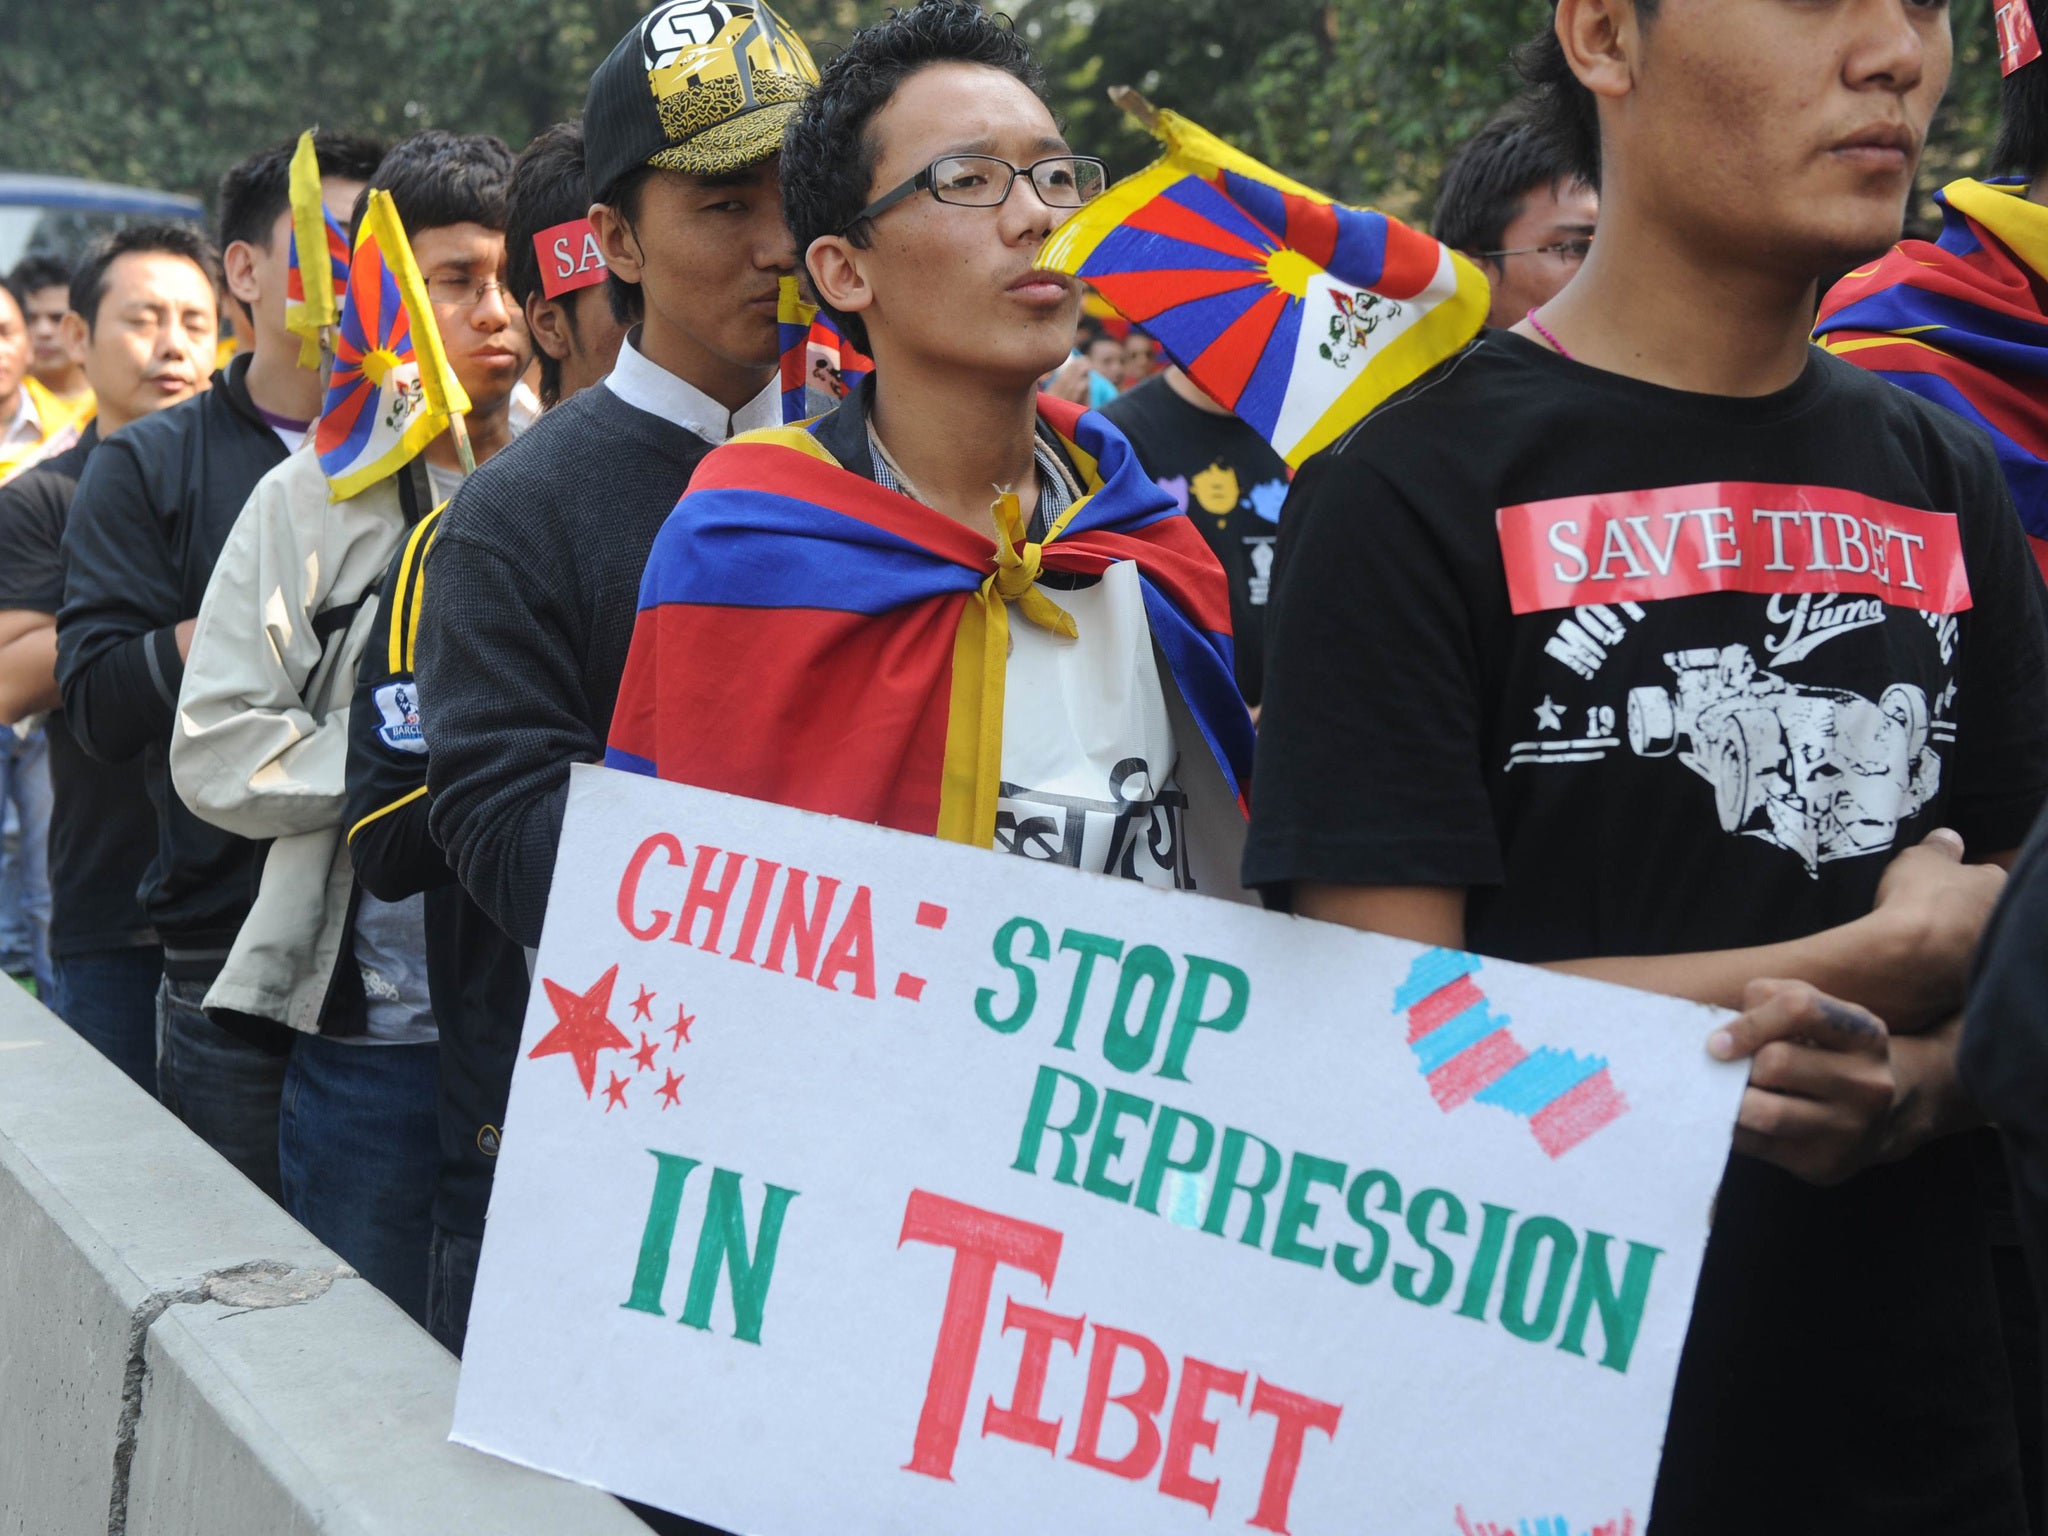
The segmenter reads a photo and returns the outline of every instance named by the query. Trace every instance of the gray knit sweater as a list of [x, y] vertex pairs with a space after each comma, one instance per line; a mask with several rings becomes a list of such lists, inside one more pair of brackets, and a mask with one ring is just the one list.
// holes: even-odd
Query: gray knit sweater
[[416, 678], [429, 757], [430, 827], [462, 884], [505, 933], [529, 947], [538, 945], [559, 839], [571, 763], [601, 762], [635, 620], [642, 571], [654, 538], [711, 446], [696, 435], [625, 403], [603, 386], [586, 389], [549, 413], [470, 477], [444, 516], [424, 591], [416, 654]]

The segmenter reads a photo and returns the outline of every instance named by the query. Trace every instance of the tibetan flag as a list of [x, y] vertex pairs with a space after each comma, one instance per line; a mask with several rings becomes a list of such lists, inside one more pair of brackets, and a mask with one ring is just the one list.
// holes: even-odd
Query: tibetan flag
[[[302, 133], [290, 165], [289, 192], [292, 223], [286, 284], [286, 328], [302, 338], [299, 365], [309, 369], [319, 368], [323, 329], [337, 324], [339, 297], [346, 287], [350, 256], [346, 232], [324, 206], [313, 129]], [[324, 252], [325, 260], [302, 261], [301, 252]]]
[[448, 363], [421, 276], [389, 193], [373, 190], [358, 236], [337, 328], [335, 361], [314, 442], [335, 498], [345, 499], [395, 472], [449, 426], [451, 417], [468, 413], [471, 403]]
[[1042, 248], [1037, 265], [1083, 278], [1129, 320], [1142, 326], [1211, 396], [1257, 430], [1294, 467], [1325, 446], [1382, 401], [1461, 349], [1482, 327], [1490, 304], [1487, 280], [1472, 262], [1384, 214], [1341, 206], [1244, 155], [1178, 114], [1162, 110], [1152, 131], [1166, 144], [1167, 155], [1072, 215]]
[[1000, 539], [981, 534], [839, 464], [819, 429], [837, 418], [745, 434], [706, 456], [656, 540], [643, 575], [636, 623], [605, 756], [609, 766], [978, 846], [995, 845], [1009, 625], [1073, 623], [1035, 581], [1045, 571], [1097, 577], [1117, 562], [1135, 562], [1151, 638], [1203, 742], [1182, 745], [1185, 763], [1206, 752], [1215, 769], [1181, 775], [1184, 788], [1210, 782], [1214, 798], [1189, 814], [1240, 817], [1251, 769], [1252, 725], [1233, 678], [1228, 586], [1199, 532], [1143, 470], [1130, 446], [1101, 415], [1040, 396], [1040, 420], [1060, 437], [1085, 491], [1041, 542], [1027, 542], [1014, 495], [997, 501], [1011, 527]]
[[1935, 195], [1945, 223], [1937, 242], [1905, 241], [1872, 265], [1847, 274], [1826, 297], [1814, 335], [1826, 350], [1956, 413], [1990, 434], [2037, 562], [2048, 575], [2048, 312], [2048, 208], [2027, 201], [2025, 184], [1954, 181]]
[[785, 275], [780, 284], [778, 314], [780, 373], [784, 423], [795, 424], [828, 410], [875, 367], [871, 360], [848, 343], [828, 316], [802, 298], [797, 278]]

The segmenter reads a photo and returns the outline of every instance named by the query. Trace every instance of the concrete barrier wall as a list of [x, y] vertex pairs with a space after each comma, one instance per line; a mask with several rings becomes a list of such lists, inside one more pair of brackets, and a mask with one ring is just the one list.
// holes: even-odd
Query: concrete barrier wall
[[431, 1338], [17, 986], [0, 983], [0, 1536], [439, 1536], [468, 1531], [514, 1536], [646, 1536], [646, 1528], [608, 1497], [447, 1443], [458, 1366]]

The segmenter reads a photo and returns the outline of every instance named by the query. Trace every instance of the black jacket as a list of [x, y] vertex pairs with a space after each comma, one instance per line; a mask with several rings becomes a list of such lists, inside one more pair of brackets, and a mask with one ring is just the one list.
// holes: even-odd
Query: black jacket
[[217, 558], [256, 481], [288, 455], [248, 396], [246, 355], [215, 376], [209, 392], [133, 422], [107, 439], [84, 466], [64, 536], [65, 594], [58, 618], [57, 678], [70, 728], [87, 754], [109, 763], [140, 757], [157, 819], [157, 852], [141, 883], [144, 911], [166, 946], [166, 973], [189, 979], [210, 979], [235, 936], [253, 895], [258, 846], [214, 828], [188, 812], [170, 784], [167, 757], [183, 669], [174, 634], [178, 623], [196, 617]]
[[441, 1156], [433, 1218], [444, 1229], [481, 1238], [529, 981], [523, 948], [503, 934], [461, 887], [428, 830], [427, 756], [414, 663], [414, 626], [427, 556], [434, 547], [443, 513], [438, 510], [421, 520], [398, 551], [379, 591], [380, 630], [360, 659], [350, 717], [345, 823], [351, 860], [359, 885], [381, 900], [394, 902], [424, 891], [426, 959], [430, 999], [440, 1036], [438, 1112]]
[[631, 406], [600, 384], [562, 403], [469, 477], [442, 519], [420, 618], [417, 668], [428, 717], [431, 830], [464, 886], [505, 933], [527, 946], [538, 945], [573, 762], [601, 762], [636, 616], [642, 571], [653, 540], [711, 445], [679, 426]]

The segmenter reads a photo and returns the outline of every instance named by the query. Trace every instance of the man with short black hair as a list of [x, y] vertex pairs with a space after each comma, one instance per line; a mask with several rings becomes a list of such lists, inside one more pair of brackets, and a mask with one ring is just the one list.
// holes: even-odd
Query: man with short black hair
[[[775, 179], [783, 131], [816, 73], [803, 42], [766, 5], [744, 0], [667, 0], [633, 27], [592, 75], [583, 121], [590, 211], [617, 316], [638, 319], [605, 380], [557, 406], [469, 481], [438, 523], [416, 640], [417, 703], [428, 753], [429, 825], [464, 887], [506, 936], [529, 947], [539, 943], [572, 764], [602, 759], [649, 546], [704, 454], [735, 432], [780, 421], [778, 281], [794, 264]], [[464, 1042], [472, 1072], [465, 1142], [488, 1153], [463, 1161], [437, 1210], [432, 1279], [437, 1335], [459, 1344], [521, 1019], [514, 1012], [486, 1039]]]
[[30, 367], [31, 375], [60, 399], [73, 404], [89, 401], [91, 394], [82, 359], [67, 341], [63, 322], [70, 309], [71, 265], [52, 254], [26, 256], [11, 273], [10, 285], [19, 296], [26, 318], [32, 352]]
[[1549, 302], [1580, 269], [1594, 236], [1599, 192], [1575, 170], [1557, 139], [1532, 119], [1525, 102], [1516, 102], [1501, 111], [1450, 157], [1440, 179], [1431, 232], [1442, 242], [1475, 259], [1486, 272], [1492, 289], [1488, 324], [1502, 328], [1520, 322], [1529, 311]]
[[[611, 766], [1169, 888], [1230, 894], [1243, 827], [1236, 776], [1250, 765], [1250, 722], [1229, 672], [1228, 597], [1215, 558], [1103, 417], [1037, 394], [1036, 383], [1068, 351], [1082, 297], [1078, 282], [1035, 266], [1046, 238], [1106, 185], [1102, 162], [1072, 153], [1046, 104], [1036, 61], [1008, 23], [967, 0], [923, 0], [860, 32], [826, 67], [783, 143], [783, 205], [821, 307], [876, 368], [826, 417], [737, 439], [709, 456], [655, 542], [606, 758]], [[751, 661], [736, 683], [731, 657]]]
[[[433, 510], [457, 492], [464, 475], [451, 429], [440, 433], [387, 477], [346, 493], [330, 483], [323, 450], [296, 454], [259, 481], [224, 547], [204, 597], [183, 678], [169, 757], [174, 784], [189, 809], [229, 833], [268, 843], [257, 896], [204, 1003], [213, 1021], [293, 1030], [278, 1129], [284, 1207], [415, 1319], [424, 1320], [437, 1131], [438, 1034], [427, 979], [423, 900], [414, 892], [393, 903], [355, 887], [344, 841], [347, 750], [358, 661], [388, 630], [374, 596], [395, 551]], [[388, 196], [414, 255], [430, 312], [413, 323], [432, 326], [470, 406], [465, 419], [475, 458], [486, 462], [511, 440], [510, 395], [531, 360], [523, 321], [505, 289], [505, 209], [514, 157], [500, 139], [431, 129], [400, 142], [382, 159], [355, 208], [359, 230], [372, 191]]]
[[62, 308], [63, 350], [84, 359], [84, 383], [99, 399], [98, 415], [74, 446], [46, 458], [0, 490], [0, 726], [45, 712], [53, 801], [49, 825], [51, 1007], [147, 1091], [156, 1093], [155, 1000], [162, 970], [162, 950], [135, 894], [156, 845], [155, 824], [139, 761], [103, 765], [82, 752], [65, 724], [56, 681], [56, 617], [63, 598], [62, 538], [79, 476], [103, 436], [203, 390], [211, 373], [217, 336], [220, 272], [217, 252], [191, 225], [131, 226], [99, 242], [83, 260]]
[[[269, 1194], [278, 1193], [276, 1108], [290, 1040], [282, 1029], [235, 1033], [206, 1019], [201, 1003], [249, 909], [259, 850], [193, 816], [170, 787], [167, 759], [191, 632], [219, 551], [256, 482], [302, 440], [320, 399], [318, 374], [297, 368], [300, 339], [282, 326], [289, 232], [289, 141], [248, 158], [223, 177], [220, 205], [227, 287], [254, 348], [217, 373], [208, 392], [137, 421], [95, 451], [81, 473], [64, 534], [65, 597], [57, 619], [57, 675], [69, 728], [87, 754], [113, 764], [140, 757], [157, 821], [157, 850], [141, 886], [144, 913], [166, 951], [158, 1017], [160, 1084], [167, 1106]], [[344, 217], [380, 154], [373, 142], [322, 132], [315, 137], [328, 208]]]
[[602, 380], [612, 367], [626, 327], [612, 310], [606, 283], [607, 269], [589, 221], [581, 123], [565, 121], [542, 131], [521, 153], [515, 165], [507, 211], [507, 271], [511, 293], [523, 311], [540, 367], [540, 401], [544, 410]]
[[[1956, 1053], [1964, 971], [1993, 900], [2007, 863], [2048, 794], [2048, 642], [2041, 587], [1989, 443], [1953, 417], [1830, 356], [1807, 340], [1819, 277], [1869, 259], [1898, 239], [1921, 145], [1951, 69], [1948, 9], [1914, 0], [1561, 0], [1526, 63], [1579, 174], [1601, 184], [1600, 235], [1572, 284], [1511, 330], [1490, 330], [1303, 467], [1284, 514], [1246, 879], [1309, 916], [1747, 1010], [1701, 1043], [1713, 1057], [1751, 1062], [1672, 1404], [1650, 1527], [1662, 1536], [2014, 1535], [2027, 1529], [2000, 1326]], [[1478, 1084], [1500, 1081], [1508, 1062], [1465, 1063]]]

